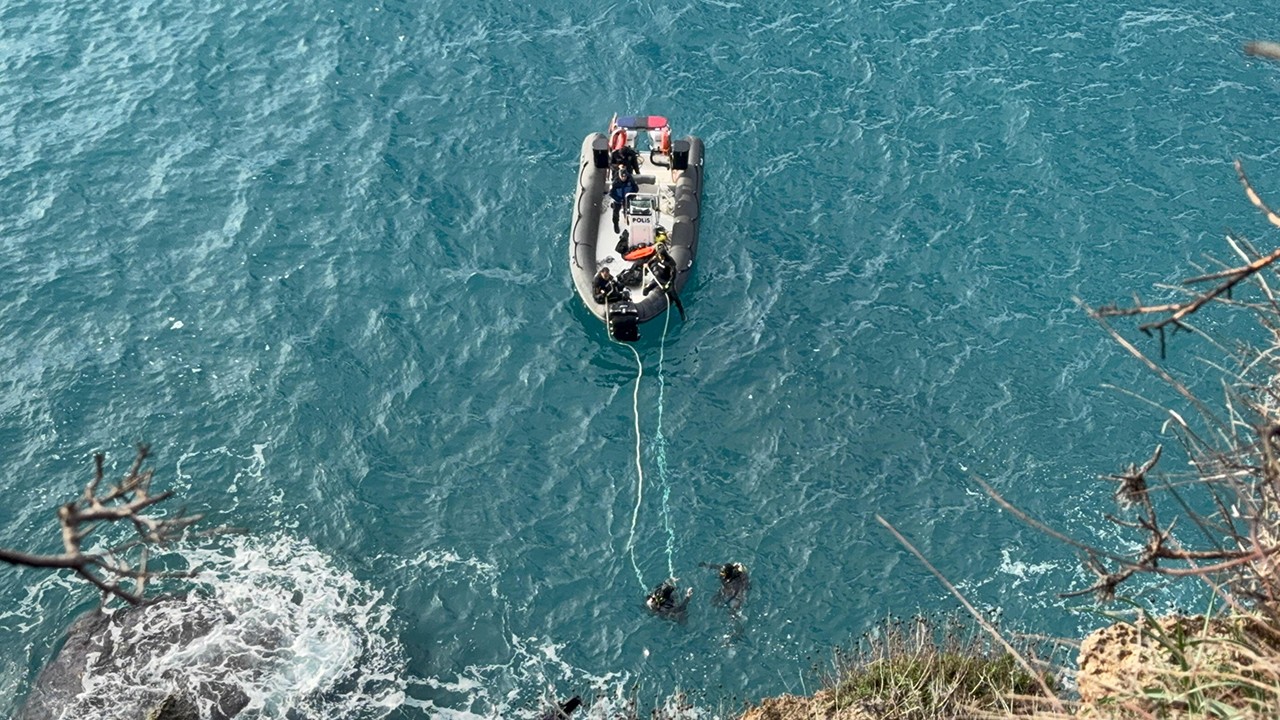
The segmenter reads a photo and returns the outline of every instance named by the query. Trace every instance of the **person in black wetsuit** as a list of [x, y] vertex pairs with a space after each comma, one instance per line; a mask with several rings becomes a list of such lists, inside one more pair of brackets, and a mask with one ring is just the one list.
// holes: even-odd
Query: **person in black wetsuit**
[[638, 174], [640, 170], [640, 159], [639, 155], [635, 149], [627, 144], [622, 147], [611, 151], [610, 158], [610, 163], [615, 171], [615, 175], [621, 174], [624, 170], [632, 174]]
[[677, 270], [675, 261], [666, 249], [666, 243], [660, 242], [655, 245], [655, 253], [648, 259], [647, 268], [653, 279], [643, 288], [643, 294], [648, 295], [652, 290], [660, 288], [665, 291], [670, 287]]
[[718, 604], [728, 607], [731, 612], [735, 614], [740, 610], [746, 601], [751, 585], [746, 566], [741, 563], [734, 562], [721, 565], [718, 570], [721, 586], [714, 600]]
[[627, 290], [612, 274], [608, 267], [604, 265], [593, 278], [593, 297], [597, 303], [601, 304], [618, 302], [629, 297]]
[[693, 593], [692, 587], [688, 589], [683, 596], [678, 594], [675, 579], [673, 578], [665, 581], [651, 591], [646, 599], [646, 605], [650, 611], [665, 618], [683, 621], [685, 617], [688, 604]]

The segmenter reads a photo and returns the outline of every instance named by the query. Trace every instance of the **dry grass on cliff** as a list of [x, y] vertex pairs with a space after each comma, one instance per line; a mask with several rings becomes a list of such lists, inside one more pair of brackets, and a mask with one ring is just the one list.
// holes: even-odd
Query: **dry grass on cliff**
[[[935, 718], [1024, 715], [1045, 706], [1042, 681], [1052, 687], [1053, 677], [1045, 672], [1039, 680], [1028, 673], [1014, 656], [971, 623], [948, 617], [938, 622], [921, 616], [907, 620], [889, 619], [863, 638], [850, 653], [838, 652], [824, 691], [818, 697], [822, 712], [818, 717], [865, 717], [889, 720], [931, 720]], [[1023, 656], [1030, 654], [1022, 647]]]
[[1120, 623], [1090, 634], [1081, 647], [1080, 692], [1090, 717], [1132, 718], [1159, 717], [1273, 718], [1280, 707], [1280, 664], [1273, 640], [1257, 634], [1267, 629], [1256, 624], [1254, 616], [1229, 615], [1155, 618], [1144, 616], [1135, 623]]

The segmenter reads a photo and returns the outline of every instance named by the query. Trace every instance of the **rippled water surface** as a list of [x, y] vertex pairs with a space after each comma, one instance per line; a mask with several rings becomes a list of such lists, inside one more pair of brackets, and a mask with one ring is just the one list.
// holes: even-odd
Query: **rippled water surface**
[[[211, 518], [254, 532], [211, 563], [218, 591], [239, 598], [246, 617], [290, 617], [295, 664], [261, 689], [263, 718], [288, 711], [351, 717], [528, 716], [545, 694], [665, 696], [683, 687], [706, 714], [773, 693], [813, 689], [810, 666], [887, 614], [951, 609], [956, 602], [874, 519], [888, 518], [976, 602], [1021, 628], [1070, 635], [1097, 622], [1054, 594], [1087, 581], [1068, 549], [998, 512], [972, 481], [983, 477], [1020, 504], [1079, 536], [1106, 539], [1098, 515], [1111, 490], [1096, 476], [1146, 457], [1159, 432], [1157, 412], [1103, 383], [1159, 395], [1158, 385], [1081, 313], [1073, 298], [1107, 303], [1179, 278], [1232, 228], [1269, 247], [1273, 234], [1244, 199], [1229, 162], [1243, 157], [1264, 195], [1280, 197], [1274, 110], [1280, 99], [1280, 68], [1242, 56], [1243, 41], [1279, 33], [1265, 7], [1212, 1], [1120, 6], [1082, 2], [848, 3], [681, 0], [597, 5], [568, 2], [101, 2], [61, 4], [0, 0], [0, 451], [4, 458], [0, 543], [56, 551], [52, 509], [80, 490], [100, 449], [123, 471], [136, 440], [152, 442], [158, 479]], [[566, 248], [578, 147], [614, 113], [660, 113], [707, 144], [699, 266], [683, 298], [690, 318], [648, 323], [636, 354], [610, 341], [571, 290]], [[96, 600], [85, 586], [42, 572], [0, 569], [0, 711], [13, 711], [73, 617]], [[750, 566], [755, 586], [740, 626], [710, 604], [715, 577], [699, 564], [734, 560]], [[642, 594], [673, 571], [696, 595], [685, 625], [647, 616]], [[299, 620], [288, 607], [295, 592], [312, 599], [324, 622]], [[298, 699], [287, 677], [316, 678], [314, 696]], [[1193, 345], [1173, 361], [1195, 370]], [[329, 578], [325, 593], [302, 578]]]

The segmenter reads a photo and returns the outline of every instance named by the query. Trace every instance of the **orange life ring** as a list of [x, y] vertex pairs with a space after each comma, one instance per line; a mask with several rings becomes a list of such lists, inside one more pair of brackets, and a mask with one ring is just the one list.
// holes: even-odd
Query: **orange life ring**
[[623, 255], [624, 260], [633, 261], [643, 259], [648, 257], [655, 252], [655, 247], [652, 245], [647, 245], [634, 249]]
[[660, 148], [662, 153], [666, 154], [670, 154], [671, 150], [671, 144], [670, 131], [669, 127], [663, 127], [660, 137]]
[[613, 132], [610, 141], [610, 150], [616, 150], [621, 149], [626, 143], [627, 133], [625, 129], [619, 128]]

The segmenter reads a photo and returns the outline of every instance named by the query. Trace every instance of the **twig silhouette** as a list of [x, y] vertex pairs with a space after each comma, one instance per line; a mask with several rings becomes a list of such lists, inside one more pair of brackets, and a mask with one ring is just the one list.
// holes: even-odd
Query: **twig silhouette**
[[[32, 567], [68, 569], [97, 587], [103, 593], [103, 602], [113, 596], [134, 605], [142, 604], [147, 582], [154, 578], [191, 577], [196, 571], [160, 572], [147, 569], [150, 547], [164, 545], [179, 539], [186, 529], [202, 519], [202, 514], [187, 515], [184, 509], [167, 516], [154, 516], [145, 512], [174, 495], [170, 490], [151, 495], [152, 469], [141, 468], [149, 454], [148, 445], [139, 444], [133, 464], [121, 483], [102, 490], [104, 456], [100, 453], [94, 456], [95, 470], [81, 497], [58, 508], [57, 514], [64, 552], [57, 554], [36, 554], [0, 547], [0, 561]], [[124, 521], [132, 525], [136, 533], [134, 539], [104, 551], [86, 552], [83, 548], [84, 540], [104, 524]], [[137, 549], [137, 560], [129, 561], [128, 552]], [[132, 581], [133, 590], [125, 589], [123, 582]]]
[[1022, 668], [1027, 673], [1034, 678], [1044, 694], [1052, 703], [1056, 711], [1065, 713], [1065, 707], [1041, 675], [1003, 636], [964, 596], [950, 581], [927, 560], [924, 555], [889, 522], [877, 514], [876, 519], [883, 526], [935, 576], [943, 585], [963, 606], [974, 619], [995, 641], [999, 643]]

